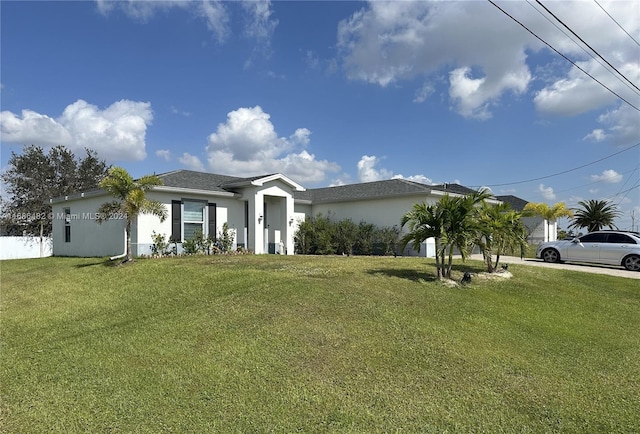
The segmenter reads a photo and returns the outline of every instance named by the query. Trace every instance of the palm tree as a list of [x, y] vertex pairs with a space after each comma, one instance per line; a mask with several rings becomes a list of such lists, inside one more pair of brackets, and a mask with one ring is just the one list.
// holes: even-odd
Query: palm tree
[[132, 261], [131, 248], [131, 223], [140, 213], [147, 213], [158, 216], [161, 222], [167, 218], [167, 211], [164, 205], [158, 201], [153, 201], [146, 198], [146, 192], [155, 187], [163, 184], [162, 180], [155, 175], [146, 175], [137, 180], [133, 179], [125, 169], [118, 167], [112, 167], [105, 178], [100, 182], [99, 186], [114, 196], [117, 200], [102, 204], [98, 210], [98, 223], [108, 220], [110, 216], [118, 214], [124, 216], [126, 223], [125, 229], [126, 233], [126, 258], [124, 262]]
[[[506, 203], [495, 205], [491, 205], [484, 202], [480, 208], [477, 208], [476, 215], [476, 219], [478, 227], [475, 243], [479, 246], [482, 251], [485, 264], [489, 273], [494, 272], [498, 265], [502, 254], [509, 252], [519, 251], [522, 257], [527, 246], [527, 239], [526, 229], [521, 220], [522, 214], [515, 211]], [[491, 258], [494, 252], [497, 256], [494, 264]]]
[[620, 216], [621, 214], [614, 205], [605, 200], [589, 200], [577, 202], [583, 209], [575, 209], [575, 217], [572, 223], [569, 227], [583, 228], [587, 228], [588, 232], [598, 231], [605, 227], [612, 229], [618, 229], [613, 223], [615, 218]]
[[562, 217], [566, 217], [573, 218], [573, 211], [565, 206], [564, 202], [559, 202], [550, 207], [545, 203], [535, 203], [531, 202], [526, 204], [523, 210], [523, 215], [536, 215], [541, 217], [547, 221], [547, 234], [544, 241], [551, 241], [551, 236], [552, 224]]
[[448, 252], [448, 259], [445, 271], [445, 277], [450, 278], [452, 267], [454, 249], [458, 249], [463, 261], [467, 258], [477, 234], [478, 228], [478, 223], [475, 217], [477, 208], [493, 195], [487, 190], [481, 190], [465, 196], [452, 197], [448, 195], [444, 195], [438, 203], [442, 210], [444, 217], [442, 245], [444, 250]]
[[411, 242], [413, 247], [416, 251], [420, 251], [422, 242], [430, 238], [435, 238], [436, 267], [438, 280], [443, 278], [444, 263], [443, 252], [440, 244], [443, 231], [443, 222], [442, 209], [436, 204], [431, 204], [427, 205], [424, 201], [413, 205], [412, 209], [403, 215], [401, 219], [401, 227], [408, 225], [409, 230], [401, 239], [401, 245], [404, 247]]
[[488, 191], [483, 190], [464, 197], [460, 196], [454, 197], [446, 194], [435, 204], [428, 205], [424, 202], [414, 205], [410, 211], [403, 215], [401, 222], [402, 227], [408, 224], [409, 232], [402, 237], [401, 241], [405, 247], [409, 242], [413, 242], [413, 248], [419, 251], [421, 243], [432, 236], [435, 240], [435, 247], [437, 274], [438, 279], [451, 277], [454, 248], [457, 248], [464, 261], [469, 253], [469, 248], [472, 244], [477, 228], [473, 213], [474, 208], [492, 195]]

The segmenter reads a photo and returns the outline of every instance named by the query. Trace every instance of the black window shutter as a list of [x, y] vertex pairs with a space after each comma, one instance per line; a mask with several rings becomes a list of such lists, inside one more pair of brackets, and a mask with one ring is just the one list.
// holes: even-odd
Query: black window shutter
[[171, 239], [176, 242], [182, 242], [181, 219], [181, 200], [172, 200], [172, 207], [171, 216], [172, 228]]
[[208, 225], [208, 230], [209, 238], [213, 240], [217, 240], [217, 220], [216, 203], [208, 203], [208, 214], [209, 218]]

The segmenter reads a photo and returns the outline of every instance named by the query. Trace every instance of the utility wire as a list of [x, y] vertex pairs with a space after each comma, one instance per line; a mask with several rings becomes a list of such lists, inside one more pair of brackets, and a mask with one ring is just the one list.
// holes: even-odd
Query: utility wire
[[576, 37], [600, 58], [610, 67], [635, 88], [640, 91], [640, 88], [632, 82], [623, 74], [607, 60], [597, 51], [582, 38], [551, 11], [539, 0], [534, 0], [564, 27]]
[[[617, 194], [624, 193], [624, 195], [617, 201], [618, 202], [613, 204], [616, 205], [616, 206], [620, 204], [626, 197], [628, 193], [635, 189], [640, 187], [640, 181], [637, 181], [635, 185], [624, 191]], [[613, 202], [614, 198], [615, 200], [615, 195], [611, 200]]]
[[532, 31], [521, 22], [499, 6], [492, 0], [486, 0], [491, 4], [518, 24], [526, 30], [532, 35], [547, 46], [574, 66], [599, 84], [621, 100], [636, 110], [640, 112], [640, 108], [631, 103], [611, 89], [604, 84], [569, 58], [540, 37]]
[[625, 181], [622, 185], [619, 190], [614, 197], [616, 197], [621, 194], [621, 193], [623, 189], [626, 185], [628, 181], [632, 178], [634, 173], [637, 171], [640, 166], [640, 164], [638, 164], [632, 172], [631, 175], [628, 176]]
[[531, 3], [531, 1], [527, 0], [527, 4], [531, 7], [559, 31], [561, 32], [579, 48], [602, 66], [609, 73], [632, 91], [638, 94], [629, 84], [625, 83], [623, 79], [618, 75], [605, 66], [603, 62], [581, 45], [576, 42], [569, 34], [562, 29], [554, 22]]
[[[603, 161], [612, 157], [640, 146], [640, 143], [636, 143], [636, 144], [629, 147], [613, 154], [604, 157], [586, 164], [570, 169], [556, 173], [535, 178], [520, 181], [505, 183], [495, 184], [483, 185], [483, 187], [496, 187], [514, 185], [526, 183], [546, 179], [572, 172], [597, 163]], [[473, 186], [478, 188], [481, 186]]]
[[636, 45], [640, 46], [640, 43], [625, 29], [608, 13], [600, 4], [597, 0], [593, 0], [618, 26], [621, 29], [636, 43]]

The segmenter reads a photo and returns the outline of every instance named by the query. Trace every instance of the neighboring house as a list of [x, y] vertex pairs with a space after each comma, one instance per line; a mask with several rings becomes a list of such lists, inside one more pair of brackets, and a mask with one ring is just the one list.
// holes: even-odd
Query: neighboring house
[[[549, 223], [547, 220], [539, 216], [530, 216], [528, 217], [522, 217], [522, 221], [527, 229], [528, 236], [527, 241], [533, 244], [539, 244], [546, 241], [554, 241], [557, 236], [557, 221]], [[527, 203], [527, 201], [512, 195], [505, 195], [501, 196], [496, 196], [496, 199], [502, 202], [509, 204], [513, 210], [522, 212]]]
[[[133, 222], [131, 234], [132, 252], [135, 256], [151, 254], [152, 232], [180, 241], [188, 239], [198, 230], [213, 238], [218, 237], [225, 221], [235, 236], [235, 244], [258, 253], [294, 254], [294, 235], [300, 222], [306, 218], [320, 214], [339, 220], [348, 218], [357, 223], [364, 221], [380, 227], [399, 225], [402, 216], [417, 202], [435, 203], [445, 194], [456, 196], [470, 194], [473, 190], [456, 184], [428, 185], [401, 179], [390, 180], [314, 189], [306, 189], [281, 173], [248, 178], [242, 178], [185, 170], [180, 170], [158, 175], [165, 184], [147, 192], [147, 197], [165, 204], [169, 217], [163, 222], [153, 215], [141, 215]], [[125, 221], [118, 216], [99, 225], [96, 221], [96, 210], [103, 203], [114, 199], [103, 190], [94, 190], [51, 200], [53, 215], [53, 254], [57, 256], [110, 256], [124, 253]], [[428, 241], [421, 250], [420, 255], [434, 256], [433, 243]], [[418, 254], [408, 249], [402, 254]]]

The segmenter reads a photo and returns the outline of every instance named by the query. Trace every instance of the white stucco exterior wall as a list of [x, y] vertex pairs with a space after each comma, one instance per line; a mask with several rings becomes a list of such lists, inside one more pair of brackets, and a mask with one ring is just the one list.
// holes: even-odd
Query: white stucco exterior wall
[[[97, 210], [103, 203], [113, 200], [111, 196], [101, 195], [87, 198], [67, 200], [52, 204], [52, 232], [53, 256], [72, 256], [95, 257], [113, 256], [121, 254], [125, 251], [125, 219], [108, 220], [99, 225], [96, 220]], [[70, 232], [70, 242], [65, 242], [65, 208], [69, 208], [71, 217], [69, 222]]]
[[432, 204], [435, 200], [419, 196], [405, 196], [394, 198], [383, 198], [376, 200], [363, 200], [348, 202], [337, 202], [325, 204], [314, 204], [312, 207], [312, 215], [315, 216], [320, 213], [324, 216], [329, 216], [335, 220], [340, 220], [348, 218], [357, 224], [361, 221], [373, 224], [379, 227], [388, 226], [400, 226], [402, 215], [411, 209], [414, 204], [425, 201]]

